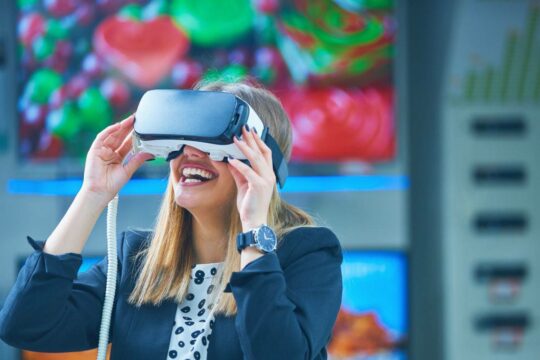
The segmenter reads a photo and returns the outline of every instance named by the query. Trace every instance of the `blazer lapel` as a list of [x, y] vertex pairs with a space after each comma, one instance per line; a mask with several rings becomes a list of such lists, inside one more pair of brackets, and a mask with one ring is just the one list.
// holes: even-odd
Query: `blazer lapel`
[[132, 354], [131, 359], [166, 359], [177, 306], [175, 302], [168, 300], [157, 306], [151, 306], [145, 305], [138, 309], [134, 308], [133, 320], [127, 335], [129, 338], [130, 348], [128, 352]]

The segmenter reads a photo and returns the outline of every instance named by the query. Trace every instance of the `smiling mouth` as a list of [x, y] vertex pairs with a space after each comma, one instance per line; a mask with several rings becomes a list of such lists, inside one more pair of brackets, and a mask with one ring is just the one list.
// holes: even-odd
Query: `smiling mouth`
[[212, 180], [218, 177], [209, 171], [198, 168], [187, 167], [182, 170], [180, 181], [181, 184], [197, 184], [207, 182]]

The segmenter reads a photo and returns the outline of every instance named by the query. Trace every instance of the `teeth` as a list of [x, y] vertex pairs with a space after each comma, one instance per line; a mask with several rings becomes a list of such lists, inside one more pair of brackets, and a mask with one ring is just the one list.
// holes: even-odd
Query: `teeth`
[[202, 182], [202, 181], [198, 179], [194, 179], [188, 178], [189, 179], [185, 179], [184, 182], [185, 183], [198, 183]]
[[187, 177], [191, 175], [198, 175], [207, 179], [211, 179], [213, 178], [213, 174], [205, 170], [197, 168], [184, 168], [182, 172], [183, 175]]

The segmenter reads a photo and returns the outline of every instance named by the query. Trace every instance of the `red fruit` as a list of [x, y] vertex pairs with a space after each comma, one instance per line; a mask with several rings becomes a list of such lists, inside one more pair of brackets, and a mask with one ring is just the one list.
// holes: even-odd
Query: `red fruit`
[[76, 2], [73, 0], [44, 0], [44, 5], [47, 11], [55, 17], [62, 17], [67, 15], [71, 13], [76, 7]]
[[280, 5], [279, 0], [255, 0], [255, 6], [258, 11], [264, 13], [271, 14], [269, 13], [274, 13], [278, 10]]
[[82, 67], [83, 67], [84, 72], [90, 76], [91, 77], [97, 77], [103, 75], [105, 68], [105, 67], [102, 60], [98, 58], [95, 54], [91, 53], [84, 58]]
[[279, 93], [280, 98], [290, 118], [295, 136], [292, 158], [299, 161], [387, 161], [393, 158], [395, 154], [395, 132], [393, 106], [394, 89], [388, 87], [342, 88], [330, 88], [290, 88]]
[[283, 60], [280, 53], [276, 48], [272, 47], [261, 47], [256, 50], [255, 59], [257, 66], [277, 68], [282, 68], [284, 64]]
[[69, 97], [68, 94], [68, 90], [66, 86], [62, 86], [53, 92], [49, 100], [49, 105], [52, 110], [54, 110], [60, 108]]
[[230, 52], [228, 56], [229, 56], [229, 62], [232, 64], [237, 64], [246, 66], [250, 67], [251, 65], [251, 61], [250, 52], [248, 49], [244, 48], [237, 48]]
[[31, 51], [27, 50], [23, 50], [22, 54], [21, 55], [21, 63], [25, 70], [29, 72], [33, 71], [38, 65], [38, 63]]
[[96, 3], [99, 9], [104, 12], [110, 14], [116, 12], [124, 3], [124, 1], [118, 0], [96, 0]]
[[76, 75], [68, 82], [67, 87], [68, 96], [71, 98], [75, 98], [80, 96], [81, 93], [89, 87], [90, 83], [90, 81], [86, 75], [82, 74], [77, 74], [79, 75]]
[[43, 105], [32, 104], [23, 111], [21, 129], [26, 134], [38, 131], [42, 129], [45, 123], [45, 119], [47, 114], [47, 107]]
[[111, 105], [116, 108], [121, 108], [125, 106], [128, 102], [130, 97], [130, 93], [129, 89], [125, 83], [118, 79], [108, 78], [103, 81], [100, 87], [100, 91], [104, 97], [108, 100]]
[[186, 59], [182, 61], [175, 64], [172, 71], [172, 81], [175, 87], [184, 89], [188, 88], [192, 88], [195, 83], [201, 78], [203, 71], [202, 67], [197, 61]]
[[94, 20], [96, 11], [95, 12], [95, 7], [90, 4], [86, 3], [84, 3], [79, 6], [75, 12], [74, 16], [75, 16], [76, 21], [79, 25], [86, 26], [90, 25]]
[[47, 106], [33, 104], [24, 110], [23, 117], [23, 122], [27, 125], [31, 127], [37, 128], [41, 128], [45, 122], [45, 118], [47, 115]]
[[30, 13], [25, 15], [18, 24], [18, 35], [21, 42], [26, 46], [30, 46], [34, 40], [36, 38], [44, 34], [45, 24], [44, 20], [39, 14], [35, 13]]
[[156, 86], [161, 80], [170, 73], [176, 61], [188, 51], [189, 45], [189, 40], [183, 30], [176, 25], [169, 17], [158, 17], [150, 21], [140, 22], [112, 16], [108, 18], [99, 25], [94, 32], [93, 41], [95, 52], [107, 63], [127, 77], [134, 84], [142, 88], [148, 88]]
[[56, 45], [56, 49], [55, 50], [61, 58], [68, 60], [71, 56], [73, 52], [73, 47], [71, 43], [67, 41], [58, 41]]
[[45, 132], [40, 136], [38, 147], [33, 157], [37, 160], [46, 159], [56, 159], [60, 157], [63, 152], [63, 141], [58, 137], [47, 132]]
[[58, 55], [54, 54], [48, 58], [44, 63], [46, 67], [50, 68], [59, 73], [63, 73], [67, 68], [68, 63], [67, 62], [67, 61], [61, 58]]
[[57, 41], [55, 49], [53, 53], [45, 62], [45, 66], [52, 68], [57, 72], [62, 73], [66, 70], [71, 56], [73, 51], [72, 46], [69, 42], [65, 41]]
[[257, 78], [261, 79], [264, 83], [276, 86], [287, 79], [287, 73], [284, 61], [279, 51], [273, 47], [262, 47], [257, 49], [255, 55], [255, 63], [254, 72]]

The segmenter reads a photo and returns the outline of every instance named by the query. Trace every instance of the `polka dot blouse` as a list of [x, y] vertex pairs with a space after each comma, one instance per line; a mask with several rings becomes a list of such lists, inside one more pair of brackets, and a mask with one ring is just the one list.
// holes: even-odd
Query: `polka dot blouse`
[[171, 335], [167, 359], [192, 360], [199, 360], [207, 358], [207, 351], [214, 323], [214, 318], [211, 311], [216, 300], [217, 292], [216, 274], [221, 270], [223, 263], [209, 263], [207, 264], [197, 264], [192, 267], [191, 272], [191, 280], [188, 289], [188, 293], [183, 302], [178, 305]]

